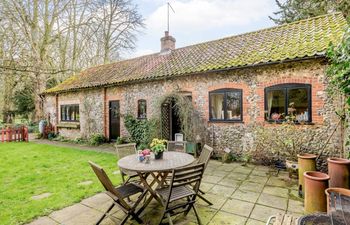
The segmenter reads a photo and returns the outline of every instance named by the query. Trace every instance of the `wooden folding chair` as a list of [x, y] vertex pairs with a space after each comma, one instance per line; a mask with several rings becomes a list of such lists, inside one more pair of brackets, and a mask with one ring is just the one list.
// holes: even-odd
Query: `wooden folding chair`
[[[207, 145], [204, 145], [203, 149], [196, 163], [198, 164], [202, 164], [202, 162], [205, 166], [205, 168], [206, 168], [209, 162], [211, 156], [213, 152], [213, 148]], [[209, 200], [202, 196], [203, 195], [206, 193], [200, 189], [199, 188], [198, 197], [201, 199], [207, 203], [207, 204], [212, 205], [213, 205]]]
[[186, 152], [186, 146], [187, 142], [185, 141], [167, 141], [167, 151], [173, 151], [182, 152]]
[[[128, 143], [130, 144], [125, 144], [115, 145], [116, 149], [116, 153], [119, 160], [120, 159], [126, 156], [127, 156], [138, 153], [137, 152], [136, 147], [136, 143]], [[123, 183], [125, 183], [134, 178], [139, 178], [139, 176], [137, 174], [137, 173], [125, 170], [120, 170]]]
[[[108, 195], [113, 199], [113, 203], [103, 215], [97, 222], [96, 225], [100, 224], [112, 209], [114, 206], [118, 206], [126, 215], [122, 220], [121, 225], [127, 221], [130, 216], [140, 224], [143, 222], [138, 215], [140, 212], [136, 213], [136, 209], [139, 204], [146, 194], [147, 190], [143, 187], [137, 184], [133, 183], [127, 183], [117, 187], [114, 187], [108, 176], [102, 168], [93, 162], [89, 161], [89, 163], [99, 180], [104, 187], [106, 191], [107, 195]], [[125, 199], [137, 194], [139, 194], [135, 202], [126, 202]]]
[[162, 204], [164, 208], [159, 224], [162, 222], [165, 217], [168, 218], [170, 225], [174, 225], [173, 224], [171, 217], [178, 214], [182, 213], [186, 216], [191, 209], [193, 209], [199, 224], [202, 224], [199, 217], [195, 206], [196, 198], [203, 175], [205, 166], [204, 162], [201, 164], [193, 165], [173, 170], [172, 171], [172, 176], [171, 181], [169, 186], [160, 188], [155, 191], [158, 196], [162, 199]]

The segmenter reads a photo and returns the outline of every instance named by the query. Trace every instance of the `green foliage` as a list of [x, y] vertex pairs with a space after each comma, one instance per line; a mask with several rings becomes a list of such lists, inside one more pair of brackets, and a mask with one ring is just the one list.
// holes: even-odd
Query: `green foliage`
[[348, 13], [349, 5], [349, 0], [344, 0], [340, 1], [334, 0], [288, 0], [284, 1], [276, 0], [276, 3], [279, 9], [277, 12], [273, 12], [276, 18], [270, 17], [269, 18], [279, 25], [313, 17], [326, 14], [331, 12], [340, 11], [344, 13], [344, 14]]
[[96, 146], [100, 145], [106, 142], [106, 139], [103, 134], [101, 134], [95, 133], [97, 134], [92, 134], [89, 139], [89, 145]]
[[348, 28], [345, 34], [341, 43], [337, 46], [331, 45], [328, 50], [327, 55], [331, 63], [327, 70], [327, 74], [333, 87], [334, 87], [339, 91], [346, 96], [347, 100], [346, 101], [349, 106], [350, 104], [350, 28]]
[[147, 144], [143, 143], [141, 144], [136, 148], [139, 150], [143, 150], [149, 148], [149, 146]]
[[48, 140], [52, 140], [58, 136], [53, 132], [49, 132], [48, 135]]
[[[87, 162], [90, 160], [104, 167], [104, 168], [116, 186], [121, 182], [120, 175], [111, 174], [116, 170], [116, 160], [112, 154], [92, 151], [83, 151], [75, 149], [33, 143], [9, 143], [0, 145], [1, 162], [0, 175], [0, 179], [2, 183], [0, 186], [1, 199], [0, 208], [0, 224], [25, 224], [38, 217], [47, 215], [52, 211], [69, 206], [97, 193], [103, 191], [103, 187], [100, 183], [91, 169]], [[32, 200], [31, 197], [44, 193], [51, 193], [50, 197], [39, 200]], [[91, 185], [79, 185], [85, 181], [92, 181]]]
[[125, 137], [119, 136], [116, 141], [116, 143], [117, 145], [130, 143], [129, 137]]
[[131, 141], [136, 143], [138, 145], [143, 144], [148, 145], [151, 141], [157, 134], [157, 130], [159, 130], [157, 121], [153, 119], [136, 119], [133, 115], [129, 114], [128, 114], [124, 116], [124, 124], [131, 137]]
[[201, 116], [199, 112], [194, 109], [191, 99], [177, 92], [173, 92], [158, 99], [157, 102], [158, 108], [161, 109], [162, 105], [166, 102], [174, 101], [175, 103], [174, 108], [175, 106], [175, 112], [179, 118], [181, 123], [181, 131], [184, 135], [186, 140], [192, 142], [201, 142], [201, 144], [205, 144], [207, 137], [207, 130], [206, 123]]
[[14, 95], [14, 104], [16, 108], [16, 112], [21, 115], [25, 118], [28, 119], [30, 114], [33, 113], [35, 108], [34, 99], [32, 87], [31, 87], [27, 85], [25, 88], [21, 89], [16, 91]]
[[167, 140], [162, 139], [154, 138], [150, 144], [151, 150], [156, 154], [157, 154], [161, 152], [165, 151], [166, 147]]

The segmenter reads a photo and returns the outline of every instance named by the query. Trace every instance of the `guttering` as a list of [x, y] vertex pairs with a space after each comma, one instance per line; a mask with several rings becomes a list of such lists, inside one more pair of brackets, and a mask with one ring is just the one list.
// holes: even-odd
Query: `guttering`
[[166, 80], [185, 76], [196, 75], [206, 73], [215, 73], [229, 71], [260, 67], [268, 66], [271, 65], [275, 65], [293, 62], [297, 62], [315, 59], [322, 59], [322, 58], [326, 59], [326, 55], [315, 55], [313, 56], [309, 56], [300, 58], [288, 59], [277, 61], [261, 62], [263, 63], [252, 64], [241, 66], [236, 66], [219, 69], [217, 69], [187, 73], [174, 75], [164, 76], [146, 79], [142, 79], [132, 80], [124, 82], [119, 82], [107, 84], [95, 85], [97, 86], [83, 87], [73, 88], [65, 90], [46, 93], [45, 92], [39, 95], [43, 95], [48, 94], [48, 95], [60, 93], [64, 93], [78, 91], [83, 89], [85, 90], [89, 90], [103, 87], [105, 88], [126, 85], [133, 84], [143, 82], [149, 82], [153, 81]]

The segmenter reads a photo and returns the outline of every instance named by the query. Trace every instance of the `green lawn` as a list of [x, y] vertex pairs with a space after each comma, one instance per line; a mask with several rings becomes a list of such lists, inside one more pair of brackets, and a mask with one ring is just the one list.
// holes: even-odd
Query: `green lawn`
[[[117, 160], [114, 154], [85, 151], [61, 147], [31, 143], [7, 143], [5, 144], [0, 144], [0, 224], [21, 224], [31, 221], [36, 217], [49, 214], [51, 211], [59, 209], [72, 204], [103, 190], [101, 186], [87, 162], [91, 160], [104, 167], [115, 185], [121, 181], [119, 174], [113, 175], [112, 172], [117, 170], [116, 164]], [[30, 198], [44, 193], [52, 193], [49, 197], [39, 200], [34, 200]], [[78, 183], [86, 181], [94, 181], [89, 185], [82, 185]]]

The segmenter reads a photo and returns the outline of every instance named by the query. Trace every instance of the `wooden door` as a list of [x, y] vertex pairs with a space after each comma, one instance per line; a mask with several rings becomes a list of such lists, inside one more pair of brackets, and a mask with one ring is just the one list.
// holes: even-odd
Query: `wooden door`
[[109, 136], [110, 140], [116, 140], [120, 135], [120, 106], [119, 101], [110, 101], [109, 104]]

